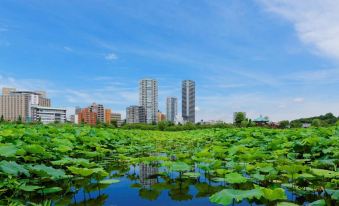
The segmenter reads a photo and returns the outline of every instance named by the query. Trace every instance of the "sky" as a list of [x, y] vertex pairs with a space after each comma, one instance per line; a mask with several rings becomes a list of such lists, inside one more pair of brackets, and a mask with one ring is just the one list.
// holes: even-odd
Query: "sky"
[[331, 112], [339, 116], [339, 0], [160, 0], [71, 0], [43, 0], [0, 0], [0, 87], [15, 87], [19, 89], [46, 90], [52, 101], [53, 106], [71, 108], [77, 106], [85, 107], [94, 102], [101, 103], [124, 115], [126, 106], [138, 105], [138, 81], [144, 78], [153, 78], [158, 80], [159, 88], [159, 110], [166, 112], [166, 96], [176, 96], [181, 100], [181, 81], [187, 79], [196, 80], [196, 105], [197, 121], [219, 120], [232, 121], [234, 111], [245, 111], [250, 119], [260, 115], [269, 116], [272, 121], [286, 120], [323, 114]]

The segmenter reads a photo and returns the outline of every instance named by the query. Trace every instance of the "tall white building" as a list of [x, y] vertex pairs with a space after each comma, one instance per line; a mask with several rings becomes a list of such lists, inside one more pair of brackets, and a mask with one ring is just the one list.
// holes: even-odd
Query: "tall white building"
[[158, 84], [156, 80], [152, 79], [144, 79], [139, 82], [139, 104], [145, 108], [146, 119], [146, 123], [150, 123], [149, 124], [158, 122], [157, 121], [158, 103]]
[[174, 123], [177, 115], [178, 99], [175, 97], [167, 97], [166, 106], [166, 116], [167, 120]]
[[186, 80], [182, 81], [182, 117], [184, 122], [190, 122], [195, 123], [195, 82], [191, 80]]

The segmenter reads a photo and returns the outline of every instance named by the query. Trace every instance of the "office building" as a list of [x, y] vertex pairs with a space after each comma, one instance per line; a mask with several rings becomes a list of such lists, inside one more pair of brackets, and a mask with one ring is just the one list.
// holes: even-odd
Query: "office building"
[[91, 112], [93, 112], [97, 114], [97, 121], [103, 123], [105, 122], [105, 115], [104, 106], [101, 104], [99, 104], [93, 103], [89, 108]]
[[146, 123], [146, 117], [145, 108], [142, 106], [131, 106], [126, 109], [126, 123]]
[[158, 110], [157, 117], [158, 122], [165, 121], [166, 119], [166, 115], [159, 111]]
[[20, 117], [23, 122], [28, 122], [32, 121], [31, 114], [31, 107], [34, 106], [50, 107], [51, 103], [50, 99], [46, 98], [46, 93], [42, 92], [28, 91], [18, 91], [14, 88], [3, 88], [2, 92], [2, 96], [0, 96], [0, 116], [3, 116], [5, 121], [17, 121]]
[[119, 113], [112, 113], [111, 116], [111, 122], [116, 122], [116, 124], [119, 128], [123, 123], [123, 119], [122, 121], [121, 114]]
[[146, 123], [155, 123], [157, 122], [158, 102], [158, 84], [156, 80], [150, 79], [144, 79], [139, 82], [139, 105], [144, 107], [146, 116]]
[[93, 112], [92, 111], [90, 108], [84, 108], [77, 114], [78, 118], [78, 123], [82, 123], [92, 125], [96, 125], [97, 123], [97, 113]]
[[182, 81], [182, 117], [184, 122], [190, 122], [195, 123], [195, 82], [191, 80], [186, 80]]
[[42, 122], [43, 124], [56, 123], [65, 123], [66, 121], [66, 109], [56, 108], [48, 107], [36, 106], [32, 106], [31, 109], [31, 121], [36, 122]]
[[105, 109], [105, 123], [107, 124], [111, 124], [111, 118], [112, 110], [110, 109]]
[[178, 101], [176, 97], [167, 97], [166, 106], [166, 113], [167, 121], [173, 122], [174, 124], [175, 120], [175, 119], [177, 115], [177, 109]]

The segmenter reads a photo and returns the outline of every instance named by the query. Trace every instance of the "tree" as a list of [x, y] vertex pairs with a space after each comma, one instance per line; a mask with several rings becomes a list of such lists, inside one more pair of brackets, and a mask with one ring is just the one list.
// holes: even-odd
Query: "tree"
[[295, 121], [291, 121], [290, 126], [293, 128], [301, 128], [302, 127], [302, 123], [300, 121], [296, 120]]
[[311, 125], [315, 127], [320, 127], [321, 125], [321, 120], [317, 119], [315, 119], [313, 120]]
[[20, 124], [22, 123], [22, 118], [20, 114], [17, 120], [17, 123]]
[[111, 123], [112, 126], [117, 127], [118, 127], [117, 120], [112, 120]]
[[246, 118], [246, 116], [244, 112], [236, 112], [234, 122], [237, 126], [240, 126], [243, 120], [244, 121]]
[[158, 127], [160, 131], [164, 131], [166, 128], [168, 126], [166, 121], [161, 121], [158, 123]]
[[4, 122], [4, 116], [2, 114], [0, 120], [1, 123]]
[[284, 129], [289, 128], [290, 124], [291, 123], [287, 120], [282, 120], [284, 121], [280, 121], [279, 124], [279, 128]]
[[241, 123], [241, 127], [247, 127], [249, 124], [248, 120], [243, 120]]

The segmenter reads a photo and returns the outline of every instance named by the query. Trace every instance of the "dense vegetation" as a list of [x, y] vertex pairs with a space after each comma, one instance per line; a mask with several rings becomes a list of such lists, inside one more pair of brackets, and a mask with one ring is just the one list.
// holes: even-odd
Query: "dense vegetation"
[[[173, 132], [81, 127], [77, 127], [70, 125], [43, 125], [1, 124], [0, 129], [0, 205], [71, 205], [72, 197], [85, 183], [87, 190], [91, 190], [119, 182], [112, 173], [117, 165], [125, 168], [125, 173], [141, 164], [146, 164], [164, 169], [158, 175], [162, 180], [169, 179], [169, 185], [173, 186], [176, 182], [180, 182], [180, 189], [176, 188], [172, 194], [178, 194], [182, 201], [186, 196], [181, 193], [188, 192], [189, 185], [181, 183], [189, 180], [190, 184], [201, 183], [204, 179], [207, 186], [218, 184], [217, 188], [209, 190], [203, 194], [210, 197], [210, 201], [217, 204], [228, 205], [236, 202], [245, 201], [252, 203], [271, 205], [293, 205], [314, 202], [310, 205], [334, 205], [339, 203], [339, 174], [338, 170], [339, 158], [339, 127], [296, 129], [239, 128], [213, 129]], [[142, 188], [144, 193], [164, 189], [164, 185], [161, 181], [149, 188]], [[294, 202], [286, 196], [287, 190], [299, 197], [298, 202]], [[104, 204], [96, 201], [97, 205]]]
[[332, 113], [326, 113], [328, 114], [313, 117], [297, 119], [290, 122], [291, 127], [302, 127], [303, 124], [310, 124], [313, 126], [332, 126], [336, 124], [339, 120], [339, 118], [334, 116]]

